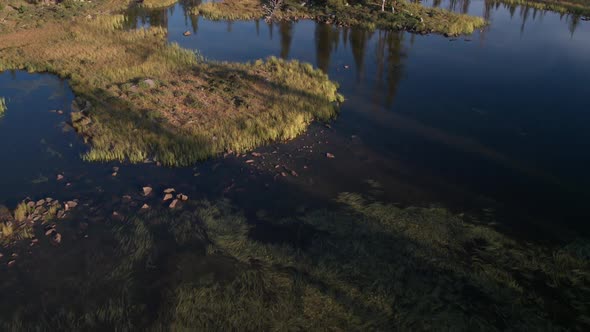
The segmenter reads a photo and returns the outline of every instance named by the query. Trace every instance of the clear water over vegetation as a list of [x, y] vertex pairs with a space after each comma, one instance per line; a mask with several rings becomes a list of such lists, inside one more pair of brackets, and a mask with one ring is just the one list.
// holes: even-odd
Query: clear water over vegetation
[[[126, 13], [125, 28], [166, 27], [169, 42], [194, 50], [210, 61], [248, 62], [272, 56], [312, 63], [339, 84], [345, 100], [334, 122], [313, 125], [296, 139], [257, 148], [253, 153], [229, 154], [181, 168], [168, 168], [157, 164], [93, 163], [80, 159], [87, 147], [67, 124], [74, 97], [65, 79], [19, 71], [0, 73], [0, 97], [7, 101], [0, 119], [0, 203], [12, 209], [27, 196], [34, 201], [48, 197], [75, 204], [63, 221], [51, 219], [35, 234], [39, 240], [0, 250], [0, 293], [0, 329], [37, 328], [149, 330], [201, 328], [215, 330], [324, 329], [328, 328], [380, 330], [395, 326], [408, 330], [432, 330], [443, 326], [463, 330], [566, 328], [583, 329], [589, 326], [587, 297], [590, 293], [588, 226], [590, 118], [587, 107], [590, 90], [590, 23], [585, 18], [483, 1], [426, 1], [422, 4], [485, 17], [491, 24], [471, 35], [459, 37], [337, 27], [314, 22], [212, 21], [188, 14], [191, 7], [201, 1], [182, 1], [167, 9], [150, 10], [134, 7]], [[181, 208], [170, 208], [165, 193], [170, 187]], [[59, 232], [61, 244], [56, 245], [50, 225]], [[186, 203], [177, 194], [188, 195]]]

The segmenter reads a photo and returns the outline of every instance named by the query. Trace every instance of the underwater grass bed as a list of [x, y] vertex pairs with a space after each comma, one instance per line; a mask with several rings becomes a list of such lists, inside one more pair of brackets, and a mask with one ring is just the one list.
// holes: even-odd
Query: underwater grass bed
[[[343, 193], [336, 198], [337, 207], [329, 210], [310, 210], [298, 217], [276, 218], [260, 210], [256, 224], [250, 223], [241, 211], [229, 201], [187, 203], [182, 210], [166, 210], [159, 208], [141, 212], [125, 211], [126, 217], [98, 217], [102, 208], [76, 211], [71, 220], [98, 220], [87, 229], [95, 231], [85, 240], [65, 239], [60, 247], [38, 248], [51, 259], [20, 257], [17, 267], [5, 271], [0, 291], [11, 296], [0, 298], [0, 326], [4, 330], [66, 329], [213, 330], [428, 330], [436, 329], [491, 330], [587, 329], [589, 325], [587, 299], [590, 294], [590, 246], [587, 240], [580, 239], [559, 247], [517, 242], [466, 216], [454, 214], [442, 208], [414, 207], [402, 208], [353, 193]], [[272, 244], [251, 238], [252, 229], [266, 225], [290, 230], [306, 227], [310, 242], [299, 247], [289, 238], [274, 238]], [[17, 269], [32, 271], [26, 281], [21, 280]], [[297, 237], [300, 232], [291, 232], [289, 236]]]
[[219, 2], [206, 2], [194, 8], [193, 13], [202, 15], [208, 19], [219, 20], [248, 20], [265, 18], [273, 20], [287, 20], [312, 19], [331, 24], [347, 26], [356, 26], [368, 29], [405, 30], [426, 33], [430, 32], [451, 35], [471, 34], [475, 29], [483, 27], [486, 23], [483, 18], [454, 13], [446, 10], [423, 7], [419, 4], [410, 3], [402, 0], [386, 2], [385, 10], [381, 10], [381, 2], [352, 1], [349, 5], [342, 1], [331, 0], [326, 2], [312, 1], [303, 6], [301, 2], [291, 0], [277, 1], [245, 0], [224, 0]]
[[[74, 127], [90, 145], [90, 151], [84, 155], [84, 159], [94, 161], [123, 160], [134, 162], [155, 160], [169, 166], [184, 166], [226, 151], [244, 151], [271, 141], [291, 139], [302, 132], [314, 120], [325, 121], [335, 116], [343, 97], [337, 93], [338, 86], [324, 74], [308, 65], [293, 61], [285, 61], [273, 58], [248, 64], [206, 62], [193, 52], [167, 43], [166, 29], [155, 27], [128, 31], [123, 28], [125, 16], [115, 13], [126, 1], [104, 0], [67, 22], [47, 21], [42, 28], [20, 28], [0, 34], [0, 70], [23, 69], [33, 72], [51, 72], [70, 79], [71, 86], [82, 106], [71, 115]], [[9, 17], [19, 21], [20, 16], [15, 14]]]

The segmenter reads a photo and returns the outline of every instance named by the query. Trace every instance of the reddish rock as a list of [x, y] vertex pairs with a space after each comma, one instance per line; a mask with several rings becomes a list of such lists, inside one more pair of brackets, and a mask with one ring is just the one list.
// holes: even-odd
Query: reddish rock
[[144, 196], [148, 196], [152, 193], [153, 189], [150, 187], [147, 186], [142, 188]]

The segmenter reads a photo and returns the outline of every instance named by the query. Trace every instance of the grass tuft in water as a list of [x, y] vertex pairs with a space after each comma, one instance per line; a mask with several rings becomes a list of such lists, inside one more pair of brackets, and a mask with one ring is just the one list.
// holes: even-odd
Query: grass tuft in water
[[0, 97], [0, 117], [2, 117], [5, 113], [7, 111], [7, 107], [6, 100], [4, 97]]

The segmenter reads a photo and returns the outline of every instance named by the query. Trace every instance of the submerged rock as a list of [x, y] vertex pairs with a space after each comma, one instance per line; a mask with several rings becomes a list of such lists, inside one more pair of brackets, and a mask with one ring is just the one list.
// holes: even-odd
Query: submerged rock
[[178, 199], [174, 199], [169, 206], [169, 208], [173, 209], [177, 207], [179, 201]]
[[146, 210], [150, 208], [151, 207], [147, 204], [142, 204], [144, 205], [140, 208], [143, 210]]
[[326, 153], [326, 157], [332, 159], [336, 158], [335, 157], [335, 155], [331, 153]]
[[68, 201], [65, 205], [65, 209], [66, 211], [70, 209], [75, 208], [78, 204], [77, 202], [73, 201]]
[[51, 239], [52, 244], [56, 245], [61, 243], [62, 238], [61, 234], [56, 232]]
[[192, 33], [191, 32], [187, 30], [187, 32], [186, 30], [183, 34], [183, 36], [190, 36]]
[[148, 186], [142, 188], [144, 196], [149, 196], [152, 192], [153, 190], [154, 189]]
[[8, 262], [7, 265], [9, 267], [13, 267], [16, 263], [16, 261], [14, 260], [12, 260]]

